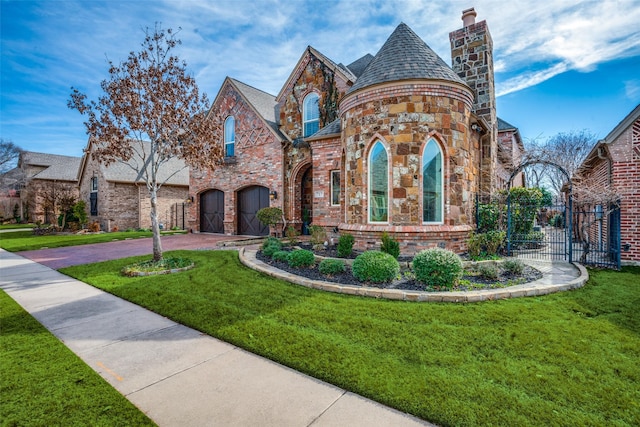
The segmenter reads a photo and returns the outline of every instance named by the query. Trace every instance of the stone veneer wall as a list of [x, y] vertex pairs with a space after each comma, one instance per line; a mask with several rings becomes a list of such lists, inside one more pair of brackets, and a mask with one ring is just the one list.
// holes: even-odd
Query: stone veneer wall
[[[402, 246], [409, 251], [431, 246], [440, 245], [459, 252], [465, 249], [465, 238], [474, 227], [474, 207], [473, 196], [477, 191], [479, 171], [477, 166], [480, 153], [479, 138], [469, 128], [472, 100], [472, 95], [467, 88], [453, 84], [416, 81], [382, 85], [347, 96], [341, 104], [343, 127], [342, 139], [345, 149], [345, 222], [340, 225], [340, 230], [354, 234], [357, 248], [364, 249], [375, 244], [382, 232], [387, 231], [400, 241]], [[444, 157], [444, 225], [422, 225], [422, 148], [431, 136], [440, 144]], [[368, 224], [367, 178], [368, 174], [366, 161], [370, 147], [379, 137], [388, 149], [391, 169], [389, 180], [390, 186], [389, 225]]]
[[497, 148], [497, 124], [493, 61], [493, 42], [486, 21], [481, 21], [450, 33], [450, 38], [452, 62], [452, 68], [469, 86], [475, 92], [475, 99], [472, 111], [479, 117], [483, 118], [490, 126], [488, 137], [484, 139], [483, 144], [481, 191], [485, 193], [489, 193], [496, 188]]
[[235, 156], [213, 170], [192, 170], [190, 174], [190, 196], [194, 197], [195, 203], [190, 204], [188, 226], [194, 232], [200, 231], [199, 195], [206, 190], [215, 189], [223, 191], [225, 195], [225, 209], [224, 224], [225, 234], [237, 234], [237, 191], [252, 185], [263, 186], [278, 192], [279, 198], [271, 201], [271, 206], [283, 208], [283, 150], [282, 143], [268, 126], [255, 112], [230, 83], [222, 88], [215, 105], [216, 113], [212, 118], [220, 123], [217, 143], [223, 144], [223, 122], [230, 115], [234, 115], [236, 126]]

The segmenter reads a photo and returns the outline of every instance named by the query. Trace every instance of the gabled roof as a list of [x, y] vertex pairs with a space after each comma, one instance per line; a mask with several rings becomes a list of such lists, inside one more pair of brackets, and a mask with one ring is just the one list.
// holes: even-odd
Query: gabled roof
[[19, 160], [19, 165], [23, 168], [28, 165], [33, 166], [45, 167], [45, 169], [35, 174], [32, 178], [36, 179], [51, 180], [76, 181], [77, 173], [81, 163], [82, 157], [76, 157], [52, 154], [25, 151], [21, 153]]
[[268, 126], [279, 140], [285, 139], [279, 129], [277, 115], [276, 111], [277, 103], [274, 96], [263, 91], [232, 78], [227, 77], [216, 97], [211, 108], [213, 110], [224, 87], [227, 82], [237, 90], [255, 112]]
[[341, 76], [346, 81], [355, 82], [357, 78], [353, 73], [353, 72], [346, 67], [342, 65], [337, 64], [314, 48], [310, 46], [308, 46], [298, 61], [292, 72], [276, 97], [276, 101], [279, 101], [293, 80], [297, 79], [298, 75], [296, 73], [299, 69], [300, 65], [306, 60], [308, 55], [314, 56], [335, 73]]
[[368, 53], [367, 54], [346, 66], [356, 77], [360, 77], [366, 68], [374, 58], [374, 56]]
[[380, 83], [412, 79], [423, 79], [448, 81], [467, 86], [465, 82], [418, 36], [405, 24], [401, 23], [390, 36], [358, 79], [347, 93], [352, 93], [363, 88]]

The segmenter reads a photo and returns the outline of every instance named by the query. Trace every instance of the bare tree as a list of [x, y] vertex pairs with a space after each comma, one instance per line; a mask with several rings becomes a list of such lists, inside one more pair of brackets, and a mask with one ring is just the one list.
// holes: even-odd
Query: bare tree
[[15, 164], [19, 156], [22, 151], [19, 147], [12, 142], [0, 138], [0, 174], [4, 173], [11, 169]]
[[[597, 137], [587, 130], [583, 130], [578, 132], [559, 133], [543, 142], [537, 140], [529, 141], [525, 158], [523, 161], [544, 161], [552, 163], [561, 167], [566, 171], [569, 176], [572, 176], [595, 144]], [[564, 173], [557, 168], [548, 166], [542, 163], [529, 170], [527, 176], [536, 181], [537, 186], [542, 186], [541, 183], [548, 183], [553, 191], [557, 194], [562, 193], [562, 187], [567, 183], [567, 179]]]
[[87, 97], [74, 88], [68, 106], [88, 116], [85, 126], [95, 148], [92, 156], [107, 165], [114, 162], [122, 162], [131, 167], [146, 184], [151, 200], [151, 220], [153, 235], [153, 258], [156, 262], [162, 259], [162, 252], [157, 207], [158, 189], [179, 171], [161, 174], [171, 158], [178, 157], [193, 167], [214, 169], [222, 157], [222, 145], [216, 141], [218, 124], [206, 116], [210, 106], [206, 96], [200, 94], [194, 78], [186, 73], [186, 64], [170, 52], [181, 43], [174, 31], [156, 24], [154, 32], [147, 28], [141, 52], [131, 52], [127, 60], [119, 65], [109, 62], [109, 78], [100, 83], [104, 94], [95, 101], [87, 102]]

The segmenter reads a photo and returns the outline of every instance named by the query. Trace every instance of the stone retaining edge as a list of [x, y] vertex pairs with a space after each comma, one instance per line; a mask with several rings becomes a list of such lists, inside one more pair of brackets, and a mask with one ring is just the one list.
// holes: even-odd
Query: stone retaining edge
[[451, 302], [456, 303], [490, 301], [494, 300], [543, 295], [581, 288], [587, 281], [589, 276], [585, 267], [578, 263], [570, 263], [579, 270], [580, 275], [567, 283], [557, 284], [547, 284], [541, 279], [528, 283], [504, 288], [486, 290], [445, 292], [431, 292], [391, 289], [385, 289], [363, 286], [344, 285], [331, 282], [308, 279], [288, 272], [273, 268], [256, 258], [257, 250], [249, 250], [243, 247], [239, 249], [239, 258], [241, 263], [247, 267], [266, 274], [292, 283], [311, 288], [342, 294], [397, 300], [421, 302]]

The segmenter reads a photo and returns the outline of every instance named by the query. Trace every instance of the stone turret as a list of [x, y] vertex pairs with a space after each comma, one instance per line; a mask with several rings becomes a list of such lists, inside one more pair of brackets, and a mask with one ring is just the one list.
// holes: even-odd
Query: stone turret
[[490, 129], [482, 137], [481, 181], [480, 186], [482, 192], [491, 192], [496, 186], [495, 179], [497, 164], [497, 124], [493, 61], [493, 42], [486, 21], [475, 22], [476, 12], [471, 8], [462, 11], [463, 28], [457, 30], [450, 33], [452, 68], [467, 84], [475, 93], [473, 112], [478, 118], [484, 120]]

